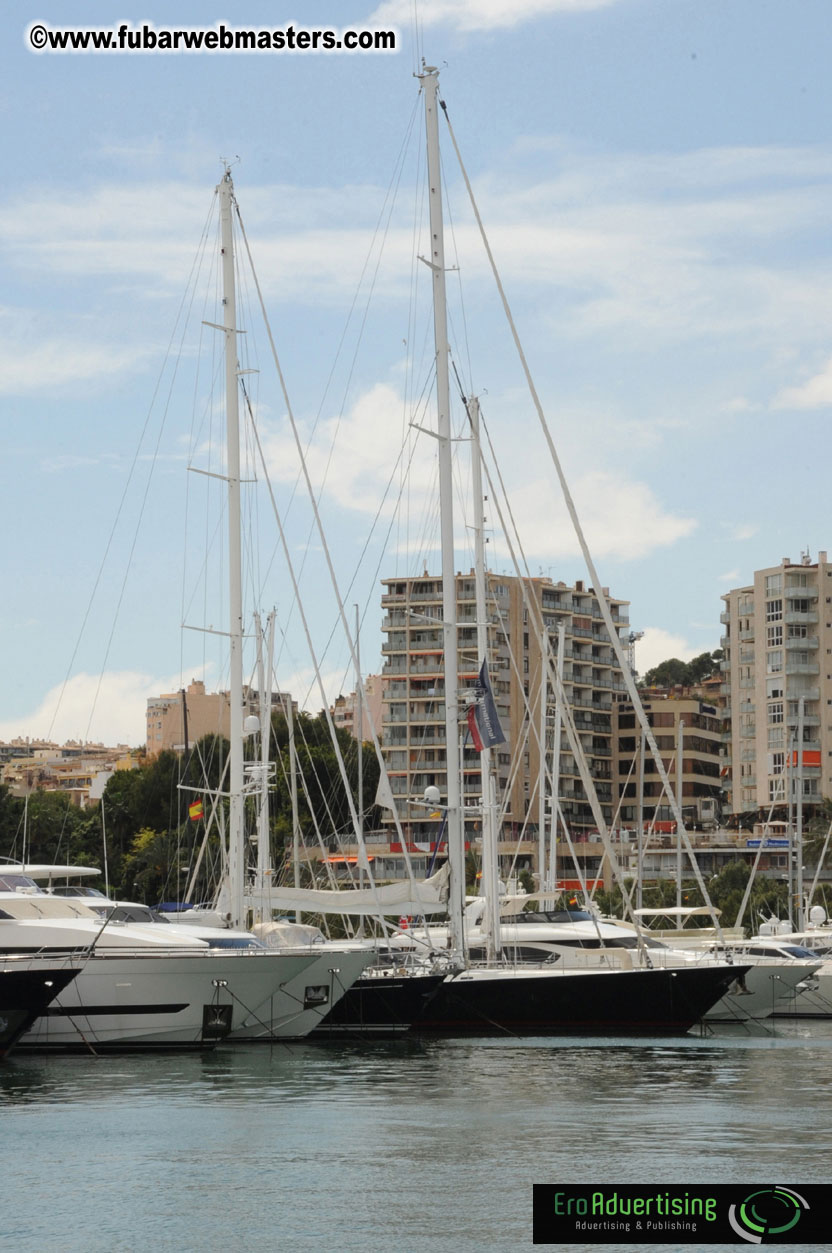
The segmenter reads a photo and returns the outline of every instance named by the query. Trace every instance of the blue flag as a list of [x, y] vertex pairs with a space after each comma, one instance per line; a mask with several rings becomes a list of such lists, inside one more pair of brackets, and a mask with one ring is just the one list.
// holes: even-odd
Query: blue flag
[[505, 742], [506, 738], [501, 727], [487, 670], [487, 662], [483, 661], [482, 666], [475, 684], [476, 703], [469, 707], [467, 714], [468, 725], [476, 751], [481, 753], [485, 747], [492, 747]]

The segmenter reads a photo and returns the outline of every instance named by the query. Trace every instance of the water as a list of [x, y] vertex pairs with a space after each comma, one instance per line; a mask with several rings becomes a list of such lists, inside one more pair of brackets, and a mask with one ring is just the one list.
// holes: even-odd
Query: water
[[828, 1181], [832, 1151], [832, 1022], [778, 1026], [776, 1036], [727, 1028], [717, 1035], [669, 1041], [499, 1040], [351, 1045], [244, 1046], [203, 1056], [11, 1058], [0, 1070], [4, 1209], [0, 1247], [22, 1251], [213, 1250], [394, 1251], [521, 1253], [532, 1248], [532, 1185], [537, 1182], [778, 1183], [797, 1185]]

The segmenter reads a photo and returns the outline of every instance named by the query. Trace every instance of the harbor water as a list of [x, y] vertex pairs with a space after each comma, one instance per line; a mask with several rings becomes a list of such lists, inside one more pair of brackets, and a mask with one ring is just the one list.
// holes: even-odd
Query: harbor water
[[47, 1057], [16, 1053], [0, 1070], [4, 1211], [2, 1247], [20, 1251], [199, 1250], [387, 1251], [449, 1253], [532, 1251], [532, 1188], [534, 1183], [752, 1183], [793, 1185], [827, 1182], [832, 1161], [832, 1023], [802, 1022], [748, 1032], [738, 1027], [676, 1040], [494, 1040], [223, 1047], [203, 1056]]

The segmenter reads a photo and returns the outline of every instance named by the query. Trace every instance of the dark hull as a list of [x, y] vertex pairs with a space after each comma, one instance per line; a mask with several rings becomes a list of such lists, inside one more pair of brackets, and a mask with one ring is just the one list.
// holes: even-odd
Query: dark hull
[[413, 1033], [415, 1023], [421, 1020], [445, 979], [445, 974], [416, 973], [408, 975], [363, 976], [353, 985], [313, 1031], [309, 1038], [316, 1039], [332, 1037], [377, 1038], [390, 1038]]
[[77, 972], [75, 967], [53, 966], [28, 957], [18, 960], [8, 957], [0, 959], [0, 1058], [6, 1057], [18, 1040], [44, 1011], [51, 1002], [72, 980]]
[[604, 1035], [651, 1036], [685, 1034], [721, 997], [745, 968], [696, 968], [620, 971], [472, 971], [453, 976], [419, 975], [380, 979], [368, 977], [359, 980], [314, 1033], [315, 1037], [468, 1036], [499, 1035], [535, 1036]]

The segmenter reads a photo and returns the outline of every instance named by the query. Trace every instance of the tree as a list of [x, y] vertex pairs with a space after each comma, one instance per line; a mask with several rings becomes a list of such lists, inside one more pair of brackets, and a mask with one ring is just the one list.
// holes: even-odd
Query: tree
[[712, 652], [705, 652], [695, 657], [688, 663], [676, 658], [670, 658], [648, 671], [640, 682], [641, 687], [659, 687], [694, 686], [713, 676], [717, 672], [724, 653], [722, 649], [717, 649]]

